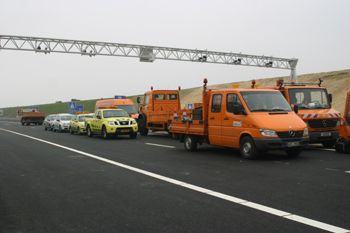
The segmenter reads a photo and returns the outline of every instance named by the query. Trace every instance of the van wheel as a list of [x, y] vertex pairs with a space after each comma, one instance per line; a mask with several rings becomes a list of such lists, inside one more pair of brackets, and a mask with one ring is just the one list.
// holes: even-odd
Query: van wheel
[[195, 136], [191, 135], [185, 135], [184, 140], [184, 146], [186, 150], [191, 151], [195, 151], [197, 147], [197, 138]]
[[131, 139], [135, 139], [137, 136], [137, 132], [131, 132], [133, 133], [129, 133], [131, 134], [129, 135]]
[[47, 130], [47, 128], [44, 124], [44, 130]]
[[59, 132], [62, 133], [62, 129], [60, 124], [59, 128]]
[[89, 125], [87, 128], [87, 136], [89, 137], [93, 137], [93, 132], [92, 134], [91, 129]]
[[81, 131], [79, 127], [78, 126], [77, 133], [79, 135], [81, 135]]
[[54, 131], [52, 132], [56, 132], [56, 130], [54, 126], [53, 126], [52, 130]]
[[147, 136], [148, 132], [148, 130], [146, 126], [146, 121], [143, 117], [139, 122], [138, 126], [139, 128], [140, 135], [145, 136]]
[[302, 148], [295, 148], [291, 149], [287, 149], [286, 152], [289, 156], [293, 157], [297, 157], [302, 151]]
[[103, 126], [102, 131], [102, 135], [103, 139], [109, 139], [110, 137], [110, 135], [108, 134], [105, 126]]
[[69, 131], [71, 135], [72, 134], [74, 133], [71, 127], [69, 127]]
[[259, 153], [255, 146], [255, 145], [251, 137], [247, 136], [244, 136], [240, 143], [240, 150], [241, 156], [245, 159], [250, 159], [248, 160], [255, 159], [258, 157]]

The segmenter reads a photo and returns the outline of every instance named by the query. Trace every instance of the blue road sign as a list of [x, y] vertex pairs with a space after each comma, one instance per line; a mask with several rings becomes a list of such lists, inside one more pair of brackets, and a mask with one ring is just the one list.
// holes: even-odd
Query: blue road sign
[[187, 104], [187, 109], [193, 109], [193, 104]]
[[69, 104], [69, 108], [72, 109], [76, 108], [76, 106], [74, 102], [70, 102]]
[[76, 112], [83, 112], [84, 110], [84, 106], [82, 105], [77, 105], [73, 111], [76, 110]]
[[115, 94], [114, 99], [125, 99], [125, 96], [120, 96], [116, 95]]
[[30, 106], [32, 107], [28, 107], [30, 108], [37, 109], [35, 110], [39, 112], [39, 107]]

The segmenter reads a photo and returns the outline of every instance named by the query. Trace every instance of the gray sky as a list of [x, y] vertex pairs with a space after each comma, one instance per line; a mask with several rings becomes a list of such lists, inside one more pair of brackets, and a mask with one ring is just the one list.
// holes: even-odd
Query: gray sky
[[[349, 69], [350, 37], [350, 0], [296, 0], [292, 1], [252, 0], [244, 1], [226, 0], [179, 0], [175, 1], [157, 0], [148, 1], [144, 0], [115, 1], [69, 0], [52, 1], [42, 0], [0, 0], [0, 34], [107, 42], [123, 43], [193, 49], [206, 49], [212, 51], [229, 52], [299, 59], [296, 71], [298, 75]], [[203, 78], [208, 78], [209, 85], [290, 75], [289, 70], [233, 66], [175, 61], [157, 60], [152, 63], [142, 63], [136, 58], [99, 56], [95, 57], [53, 53], [48, 55], [31, 52], [1, 50], [0, 55], [0, 108], [51, 103], [59, 100], [65, 102], [73, 98], [82, 100], [113, 97], [115, 95], [131, 95], [142, 94], [152, 86], [156, 89], [177, 89], [178, 85], [184, 89], [202, 85]]]

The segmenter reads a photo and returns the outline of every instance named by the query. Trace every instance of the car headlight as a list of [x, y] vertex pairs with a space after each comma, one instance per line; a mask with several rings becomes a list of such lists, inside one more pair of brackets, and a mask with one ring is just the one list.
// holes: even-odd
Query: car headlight
[[81, 125], [80, 128], [84, 129], [85, 127], [85, 125]]
[[67, 123], [63, 123], [63, 126], [68, 126], [68, 124]]
[[131, 120], [130, 123], [130, 125], [134, 125], [138, 123], [134, 120]]
[[109, 121], [108, 124], [111, 125], [115, 125], [117, 124], [113, 121]]
[[308, 132], [308, 128], [305, 128], [303, 134], [303, 136], [305, 136], [309, 134]]
[[261, 129], [259, 129], [259, 131], [263, 136], [270, 137], [278, 137], [277, 133], [273, 130]]

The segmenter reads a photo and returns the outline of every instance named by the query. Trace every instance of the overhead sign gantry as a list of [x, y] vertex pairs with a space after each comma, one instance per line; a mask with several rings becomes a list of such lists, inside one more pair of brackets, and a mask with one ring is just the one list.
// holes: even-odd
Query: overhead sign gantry
[[152, 46], [118, 43], [87, 41], [63, 39], [45, 38], [36, 37], [18, 36], [0, 35], [0, 50], [35, 51], [33, 52], [46, 54], [55, 53], [65, 53], [85, 55], [90, 57], [97, 56], [114, 56], [139, 58], [141, 62], [152, 62], [157, 59], [206, 63], [259, 67], [283, 69], [287, 69], [291, 70], [290, 82], [297, 82], [296, 67], [298, 59], [292, 58], [281, 58], [270, 56], [251, 55], [239, 53], [227, 52], [218, 52], [205, 50], [176, 48]]

